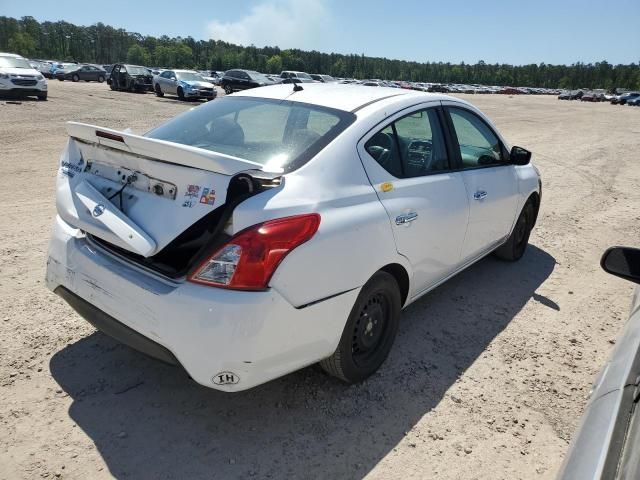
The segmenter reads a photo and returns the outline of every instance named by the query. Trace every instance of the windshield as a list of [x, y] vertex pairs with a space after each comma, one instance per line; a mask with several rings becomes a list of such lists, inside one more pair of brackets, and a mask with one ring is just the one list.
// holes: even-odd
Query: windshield
[[131, 75], [148, 75], [149, 73], [147, 69], [143, 67], [127, 65], [126, 67], [126, 71]]
[[176, 72], [177, 78], [177, 79], [185, 81], [204, 81], [203, 77], [201, 75], [194, 72]]
[[263, 74], [255, 71], [247, 71], [247, 72], [253, 80], [271, 83], [274, 83], [271, 79], [267, 77]]
[[278, 172], [291, 171], [307, 162], [355, 120], [355, 115], [351, 113], [302, 103], [260, 98], [228, 97], [207, 104], [184, 113], [148, 133], [148, 137], [196, 147], [259, 163], [265, 171]]
[[309, 80], [313, 80], [309, 74], [302, 72], [297, 72], [296, 74], [297, 78], [307, 79]]
[[15, 68], [32, 69], [28, 62], [23, 58], [10, 57], [6, 56], [0, 56], [0, 68]]

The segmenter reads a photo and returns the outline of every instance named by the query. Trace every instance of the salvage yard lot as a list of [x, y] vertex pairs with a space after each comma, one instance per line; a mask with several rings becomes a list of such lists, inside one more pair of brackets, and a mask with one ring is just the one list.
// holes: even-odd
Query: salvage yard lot
[[112, 92], [103, 84], [50, 82], [49, 102], [0, 103], [0, 273], [0, 479], [53, 477], [72, 478], [409, 478], [482, 479], [553, 478], [580, 418], [593, 377], [604, 363], [627, 314], [632, 286], [599, 270], [599, 255], [610, 245], [639, 245], [640, 108], [558, 101], [548, 96], [464, 95], [489, 116], [509, 141], [532, 150], [543, 179], [542, 208], [525, 257], [515, 265], [487, 258], [417, 302], [403, 312], [399, 334], [389, 358], [378, 373], [361, 385], [347, 387], [312, 367], [243, 393], [227, 394], [197, 386], [180, 370], [149, 359], [101, 335], [44, 286], [47, 242], [55, 208], [54, 193], [58, 159], [66, 140], [64, 121], [73, 120], [141, 133], [196, 104], [153, 95]]

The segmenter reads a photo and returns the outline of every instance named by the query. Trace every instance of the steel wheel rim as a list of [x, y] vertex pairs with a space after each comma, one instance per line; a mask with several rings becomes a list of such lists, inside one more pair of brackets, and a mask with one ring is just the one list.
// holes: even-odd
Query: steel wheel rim
[[391, 308], [391, 302], [387, 295], [382, 292], [376, 292], [369, 296], [359, 313], [354, 328], [352, 339], [352, 355], [354, 363], [361, 367], [366, 367], [377, 355], [384, 340], [388, 327]]

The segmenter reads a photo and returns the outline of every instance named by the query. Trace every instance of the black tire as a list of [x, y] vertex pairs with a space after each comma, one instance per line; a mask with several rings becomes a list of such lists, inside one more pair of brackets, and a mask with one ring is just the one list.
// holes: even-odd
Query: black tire
[[233, 91], [231, 87], [228, 84], [224, 86], [224, 93], [228, 95], [233, 93]]
[[354, 305], [348, 318], [337, 349], [332, 356], [320, 362], [320, 366], [329, 374], [347, 383], [357, 383], [372, 375], [380, 367], [387, 357], [395, 339], [398, 327], [401, 307], [401, 294], [397, 283], [394, 277], [388, 273], [379, 271], [364, 285]]
[[495, 256], [503, 260], [513, 262], [518, 260], [524, 255], [529, 239], [532, 228], [534, 223], [535, 215], [534, 207], [532, 201], [528, 201], [523, 208], [511, 234], [506, 243], [494, 251]]
[[48, 92], [44, 92], [39, 94], [38, 93], [37, 97], [39, 101], [47, 101], [47, 98]]
[[105, 80], [104, 76], [100, 75], [97, 80], [99, 83], [103, 83]]
[[63, 80], [64, 82], [64, 78], [62, 77], [58, 77], [58, 80], [62, 82]]
[[185, 100], [184, 92], [182, 88], [183, 87], [178, 87], [177, 91], [177, 95], [180, 100], [183, 101]]
[[114, 90], [118, 90], [117, 89], [114, 83], [112, 82], [108, 85], [110, 85], [111, 90], [116, 91]]
[[161, 97], [165, 96], [164, 95], [159, 84], [156, 84], [155, 87], [155, 92], [156, 96]]
[[78, 82], [79, 80], [79, 76], [76, 74], [75, 73], [72, 77], [72, 81], [74, 82]]

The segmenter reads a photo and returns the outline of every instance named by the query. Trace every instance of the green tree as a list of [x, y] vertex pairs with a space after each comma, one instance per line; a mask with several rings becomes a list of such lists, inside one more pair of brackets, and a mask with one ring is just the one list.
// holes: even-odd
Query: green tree
[[28, 33], [24, 32], [17, 32], [8, 40], [8, 49], [10, 52], [17, 53], [23, 56], [27, 57], [31, 57], [35, 53], [36, 49], [36, 42]]
[[266, 63], [266, 67], [267, 73], [279, 73], [283, 70], [282, 65], [282, 59], [280, 55], [274, 55], [268, 58]]
[[143, 47], [137, 44], [133, 44], [128, 50], [127, 55], [127, 62], [129, 63], [141, 65], [148, 65], [150, 62], [150, 56], [148, 51]]

